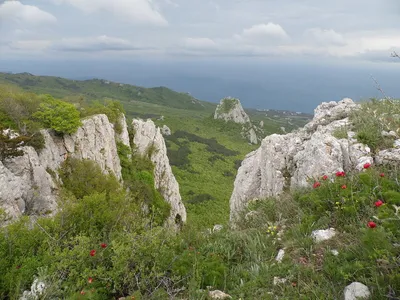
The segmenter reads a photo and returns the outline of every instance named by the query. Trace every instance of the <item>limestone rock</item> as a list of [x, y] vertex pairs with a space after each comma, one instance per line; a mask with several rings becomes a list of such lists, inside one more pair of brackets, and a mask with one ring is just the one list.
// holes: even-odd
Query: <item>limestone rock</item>
[[[121, 180], [121, 166], [117, 151], [115, 132], [106, 115], [95, 115], [82, 121], [82, 126], [72, 135], [57, 136], [48, 130], [41, 130], [45, 143], [44, 148], [38, 153], [33, 147], [20, 147], [24, 155], [0, 161], [0, 205], [12, 220], [26, 213], [33, 215], [50, 215], [58, 209], [56, 201], [58, 192], [56, 182], [57, 172], [63, 161], [69, 157], [93, 160], [100, 166], [104, 173], [111, 173]], [[121, 140], [126, 143], [126, 136], [123, 129]]]
[[244, 110], [241, 104], [239, 99], [228, 97], [221, 100], [215, 111], [214, 119], [221, 119], [227, 122], [230, 121], [243, 125], [241, 134], [245, 138], [252, 144], [258, 144], [258, 139], [256, 129], [252, 124], [250, 118]]
[[332, 238], [336, 235], [336, 232], [334, 228], [328, 228], [330, 229], [322, 230], [317, 230], [313, 231], [311, 235], [315, 242], [320, 242], [328, 240]]
[[217, 224], [213, 226], [213, 228], [212, 232], [218, 232], [222, 230], [223, 229], [223, 225], [219, 224]]
[[210, 291], [209, 294], [210, 298], [213, 299], [231, 299], [233, 298], [229, 295], [219, 290], [213, 290], [215, 291]]
[[161, 131], [162, 135], [166, 136], [170, 136], [171, 134], [171, 130], [167, 125], [163, 125], [163, 128], [162, 126]]
[[130, 141], [127, 123], [126, 118], [124, 114], [121, 114], [121, 116], [118, 121], [118, 125], [121, 127], [120, 132], [115, 132], [116, 137], [116, 141], [121, 143], [129, 147], [130, 147]]
[[[323, 175], [328, 175], [339, 171], [355, 169], [361, 170], [366, 162], [374, 162], [369, 147], [359, 143], [354, 138], [338, 139], [333, 136], [336, 129], [349, 126], [348, 114], [359, 106], [350, 99], [346, 98], [339, 102], [323, 103], [316, 108], [314, 118], [305, 127], [294, 132], [283, 135], [273, 134], [262, 140], [260, 147], [246, 156], [239, 169], [234, 185], [234, 189], [230, 201], [231, 214], [230, 218], [233, 226], [240, 211], [244, 209], [249, 201], [256, 198], [261, 199], [280, 195], [286, 188], [291, 189], [310, 186], [309, 178], [318, 178]], [[389, 153], [381, 153], [382, 160], [387, 160], [395, 156], [393, 152]]]
[[135, 119], [132, 123], [135, 133], [133, 141], [136, 150], [141, 155], [148, 155], [154, 166], [154, 171], [155, 187], [161, 194], [164, 198], [171, 206], [171, 213], [167, 223], [173, 226], [179, 225], [182, 222], [186, 222], [186, 210], [182, 201], [179, 189], [179, 185], [174, 176], [171, 168], [167, 154], [167, 151], [164, 139], [160, 131], [151, 120], [144, 121]]
[[228, 97], [221, 100], [219, 105], [217, 107], [214, 115], [214, 119], [222, 119], [226, 121], [232, 121], [236, 123], [243, 124], [250, 123], [250, 119], [246, 112], [244, 110], [241, 104], [239, 99], [231, 98], [233, 97]]
[[275, 276], [273, 279], [273, 285], [284, 284], [288, 281], [287, 280], [286, 278], [282, 278], [278, 277]]
[[275, 259], [278, 263], [281, 263], [283, 259], [285, 254], [285, 250], [284, 249], [280, 249], [278, 252], [278, 253]]
[[347, 300], [357, 300], [366, 299], [370, 298], [371, 294], [367, 286], [359, 282], [353, 282], [344, 289], [344, 299]]

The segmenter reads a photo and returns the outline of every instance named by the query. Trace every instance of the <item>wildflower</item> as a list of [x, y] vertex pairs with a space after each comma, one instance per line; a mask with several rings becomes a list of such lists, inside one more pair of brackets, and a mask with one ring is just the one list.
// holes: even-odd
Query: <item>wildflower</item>
[[296, 287], [297, 285], [297, 283], [295, 282], [293, 282], [291, 283], [292, 287]]
[[381, 172], [380, 177], [384, 177], [385, 175], [386, 174], [382, 173]]
[[328, 176], [327, 175], [323, 175], [322, 178], [323, 180], [327, 180], [328, 178]]
[[367, 223], [367, 227], [371, 228], [375, 228], [377, 226], [375, 222], [371, 221]]
[[363, 166], [364, 169], [368, 169], [371, 165], [370, 163], [365, 163]]
[[96, 252], [96, 250], [91, 250], [90, 252], [90, 256], [93, 256], [91, 257], [95, 256]]
[[88, 282], [90, 285], [93, 281], [93, 278], [91, 277], [88, 278]]
[[320, 187], [321, 183], [320, 185], [320, 182], [315, 182], [313, 185], [313, 187], [314, 189]]
[[99, 246], [101, 246], [102, 249], [103, 247], [103, 249], [107, 247], [107, 244], [103, 243]]
[[79, 293], [82, 295], [85, 295], [85, 292], [83, 290]]
[[16, 268], [16, 269], [20, 269], [21, 267], [21, 265], [17, 265]]
[[379, 207], [385, 203], [381, 200], [379, 200], [374, 203], [375, 207]]
[[336, 176], [339, 177], [344, 177], [345, 176], [345, 172], [343, 171], [338, 171], [337, 173], [336, 171]]
[[341, 187], [342, 189], [346, 189], [348, 187], [346, 185], [342, 185]]

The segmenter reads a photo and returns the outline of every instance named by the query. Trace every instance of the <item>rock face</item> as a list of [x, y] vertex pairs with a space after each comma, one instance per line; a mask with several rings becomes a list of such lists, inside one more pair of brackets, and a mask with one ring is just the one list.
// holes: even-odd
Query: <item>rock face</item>
[[161, 131], [162, 135], [166, 136], [170, 136], [171, 134], [171, 129], [166, 125], [164, 125], [161, 129]]
[[164, 139], [159, 128], [150, 120], [145, 121], [141, 120], [133, 120], [132, 126], [133, 126], [135, 133], [133, 141], [136, 151], [142, 155], [148, 155], [154, 166], [154, 172], [155, 186], [164, 198], [171, 206], [171, 213], [167, 223], [172, 226], [179, 226], [179, 224], [186, 222], [186, 210], [180, 196], [179, 185], [172, 172], [167, 154], [167, 151]]
[[[258, 138], [256, 132], [256, 128], [252, 124], [250, 118], [244, 110], [241, 104], [239, 99], [234, 98], [230, 97], [226, 97], [220, 101], [220, 103], [215, 110], [214, 119], [221, 119], [227, 122], [230, 121], [243, 125], [242, 130], [242, 136], [247, 139], [250, 143], [254, 144], [258, 144]], [[263, 129], [259, 129], [260, 131]]]
[[[316, 179], [325, 174], [332, 174], [338, 171], [362, 170], [364, 163], [373, 163], [373, 158], [368, 146], [358, 143], [353, 132], [348, 132], [348, 139], [337, 139], [334, 135], [335, 130], [350, 125], [348, 117], [349, 113], [359, 107], [350, 99], [346, 98], [339, 102], [323, 103], [316, 108], [313, 120], [304, 127], [296, 132], [283, 135], [274, 134], [265, 138], [262, 142], [260, 148], [247, 155], [238, 171], [234, 186], [234, 190], [230, 200], [231, 220], [233, 225], [240, 211], [242, 211], [250, 200], [276, 196], [282, 193], [286, 189], [311, 186], [308, 179], [312, 177]], [[375, 159], [382, 162], [394, 160], [399, 149], [391, 149], [380, 152]], [[396, 156], [399, 161], [400, 156]]]
[[116, 136], [112, 125], [106, 115], [96, 115], [82, 121], [82, 125], [74, 135], [57, 136], [46, 130], [41, 130], [45, 140], [45, 146], [38, 154], [33, 147], [22, 147], [24, 155], [0, 162], [0, 205], [12, 219], [18, 217], [25, 213], [39, 215], [50, 214], [56, 210], [57, 186], [52, 175], [58, 177], [56, 172], [64, 160], [68, 157], [93, 160], [101, 167], [104, 173], [111, 173], [121, 180], [121, 168], [116, 145]]
[[221, 100], [219, 105], [217, 107], [214, 115], [214, 119], [222, 119], [225, 121], [232, 121], [236, 123], [243, 124], [250, 123], [250, 119], [246, 112], [244, 110], [241, 104], [239, 99], [237, 99], [230, 97], [228, 97]]

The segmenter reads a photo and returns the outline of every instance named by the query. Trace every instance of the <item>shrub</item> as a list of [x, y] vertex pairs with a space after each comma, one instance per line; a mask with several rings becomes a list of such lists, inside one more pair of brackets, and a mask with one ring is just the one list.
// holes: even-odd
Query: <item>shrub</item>
[[42, 103], [41, 103], [37, 112], [32, 115], [46, 127], [54, 130], [59, 133], [63, 133], [72, 134], [81, 126], [80, 115], [78, 111], [73, 104], [68, 103], [53, 99], [51, 96], [47, 96]]

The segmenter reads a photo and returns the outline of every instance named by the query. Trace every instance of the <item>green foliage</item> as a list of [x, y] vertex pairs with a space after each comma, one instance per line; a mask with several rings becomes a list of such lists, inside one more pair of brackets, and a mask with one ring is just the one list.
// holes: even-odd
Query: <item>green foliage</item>
[[122, 173], [125, 186], [129, 188], [132, 192], [132, 196], [140, 203], [146, 205], [152, 218], [152, 222], [156, 225], [162, 225], [169, 216], [171, 207], [164, 199], [161, 194], [160, 191], [156, 190], [154, 180], [153, 173], [154, 167], [149, 158], [131, 154], [131, 149], [122, 143], [118, 143], [117, 146], [122, 168]]
[[393, 146], [394, 137], [383, 136], [381, 131], [393, 131], [399, 134], [400, 122], [400, 101], [396, 100], [382, 100], [380, 101], [373, 99], [369, 102], [362, 103], [361, 109], [354, 111], [350, 118], [350, 119], [354, 125], [354, 130], [357, 134], [357, 139], [362, 143], [366, 144], [372, 148], [372, 150], [377, 151], [381, 149], [389, 148]]
[[81, 125], [80, 116], [79, 112], [73, 104], [66, 103], [59, 100], [56, 100], [50, 96], [46, 96], [43, 102], [41, 103], [37, 112], [33, 114], [33, 117], [37, 118], [46, 128], [50, 128], [54, 130], [59, 133], [66, 133], [71, 134], [75, 132]]
[[71, 192], [76, 198], [80, 199], [91, 194], [96, 193], [111, 192], [119, 189], [119, 183], [115, 176], [103, 174], [100, 167], [94, 162], [90, 160], [80, 160], [73, 158], [68, 158], [62, 165], [59, 174], [63, 184], [64, 188]]
[[229, 113], [239, 102], [237, 99], [231, 98], [224, 98], [218, 109], [218, 113]]
[[101, 102], [97, 101], [92, 102], [91, 104], [81, 109], [81, 113], [82, 117], [90, 116], [97, 114], [106, 114], [110, 122], [114, 124], [114, 128], [117, 133], [121, 133], [122, 129], [122, 124], [120, 124], [120, 119], [121, 115], [126, 113], [124, 108], [121, 102], [114, 100], [106, 99], [103, 104]]
[[333, 136], [338, 139], [347, 139], [348, 137], [348, 131], [346, 127], [339, 127], [341, 128], [337, 128], [333, 133]]

